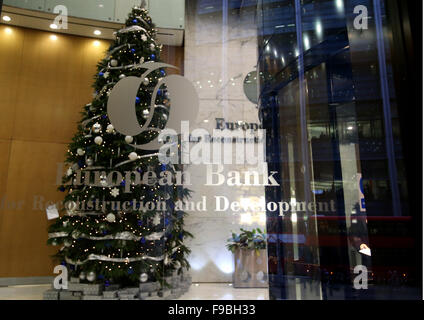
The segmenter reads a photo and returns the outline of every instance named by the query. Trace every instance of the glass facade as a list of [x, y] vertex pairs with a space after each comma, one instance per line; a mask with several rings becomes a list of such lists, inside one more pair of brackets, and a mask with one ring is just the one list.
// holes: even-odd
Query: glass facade
[[[278, 172], [281, 188], [268, 188], [266, 195], [267, 201], [281, 201], [291, 204], [289, 213], [282, 215], [267, 212], [267, 226], [269, 241], [270, 297], [274, 299], [407, 299], [420, 297], [420, 261], [416, 259], [420, 244], [415, 228], [421, 224], [421, 211], [412, 209], [402, 137], [405, 122], [398, 110], [409, 107], [399, 97], [395, 66], [396, 47], [403, 44], [394, 42], [396, 20], [400, 11], [395, 1], [303, 0], [263, 0], [258, 3], [259, 37], [260, 118], [267, 133], [267, 161], [272, 171]], [[362, 274], [367, 280], [367, 290], [357, 288]]]

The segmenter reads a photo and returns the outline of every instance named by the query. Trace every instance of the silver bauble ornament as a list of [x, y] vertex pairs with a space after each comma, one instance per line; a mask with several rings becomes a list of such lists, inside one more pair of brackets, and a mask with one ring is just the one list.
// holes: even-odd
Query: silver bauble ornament
[[116, 220], [116, 218], [114, 214], [113, 213], [109, 213], [106, 217], [106, 220], [111, 223], [115, 222]]
[[102, 223], [99, 225], [99, 230], [102, 230], [100, 231], [106, 230], [107, 227], [106, 224]]
[[113, 133], [114, 131], [114, 126], [111, 124], [110, 123], [107, 127], [106, 132], [109, 133]]
[[63, 226], [66, 227], [69, 225], [69, 221], [63, 221]]
[[150, 82], [151, 81], [147, 78], [146, 77], [143, 81], [143, 85], [146, 85], [147, 86]]
[[128, 157], [129, 157], [129, 159], [133, 161], [137, 159], [138, 159], [138, 154], [135, 152], [131, 152]]
[[100, 179], [99, 182], [101, 186], [106, 187], [108, 184], [107, 177], [103, 175], [99, 177], [101, 178]]
[[96, 273], [92, 271], [90, 271], [87, 275], [87, 280], [91, 282], [95, 281], [96, 279]]
[[67, 211], [68, 215], [72, 216], [75, 211], [77, 208], [77, 203], [74, 201], [69, 201], [65, 203], [65, 208]]
[[112, 59], [110, 62], [110, 65], [113, 67], [117, 67], [118, 65], [118, 61], [116, 59]]
[[129, 144], [131, 144], [134, 140], [135, 139], [131, 136], [126, 136], [125, 138], [125, 142]]
[[140, 276], [140, 278], [139, 278], [141, 282], [146, 282], [148, 279], [148, 274], [144, 273], [143, 272]]
[[73, 173], [72, 167], [71, 169], [70, 167], [67, 171], [67, 175], [68, 177], [72, 175]]
[[81, 272], [79, 275], [79, 279], [81, 280], [85, 280], [86, 276], [85, 272]]
[[79, 148], [77, 150], [77, 154], [80, 156], [82, 156], [86, 153], [85, 152], [83, 149]]
[[119, 79], [122, 79], [126, 77], [126, 75], [125, 74], [121, 74], [120, 76], [119, 74]]
[[247, 271], [243, 271], [240, 276], [240, 279], [243, 281], [247, 281], [249, 277], [249, 273]]
[[93, 159], [89, 158], [87, 158], [86, 161], [87, 166], [92, 166], [94, 163]]
[[97, 145], [101, 145], [103, 142], [103, 138], [99, 136], [97, 136], [94, 140], [94, 141]]
[[95, 123], [92, 128], [92, 129], [94, 133], [98, 133], [100, 132], [102, 128], [100, 124], [99, 123]]

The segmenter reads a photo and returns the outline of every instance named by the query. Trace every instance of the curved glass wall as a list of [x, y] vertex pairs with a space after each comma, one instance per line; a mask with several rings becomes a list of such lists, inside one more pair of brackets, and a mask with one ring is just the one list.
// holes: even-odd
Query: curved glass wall
[[258, 5], [259, 35], [260, 116], [267, 133], [267, 159], [269, 170], [278, 172], [281, 188], [267, 188], [266, 197], [268, 202], [281, 202], [289, 209], [279, 215], [267, 212], [267, 228], [269, 236], [270, 276], [270, 297], [276, 299], [410, 299], [420, 297], [420, 263], [416, 256], [420, 246], [415, 227], [421, 224], [420, 211], [411, 210], [402, 137], [402, 116], [399, 111], [404, 106], [397, 94], [395, 65], [400, 61], [394, 61], [396, 50], [393, 42], [397, 31], [395, 27], [398, 11], [396, 1], [318, 0], [261, 0]]

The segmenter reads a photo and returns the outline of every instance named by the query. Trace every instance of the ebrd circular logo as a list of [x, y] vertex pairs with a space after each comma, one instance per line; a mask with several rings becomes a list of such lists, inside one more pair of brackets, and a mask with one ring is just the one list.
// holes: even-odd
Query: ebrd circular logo
[[[177, 133], [181, 133], [181, 122], [184, 121], [194, 122], [197, 117], [199, 106], [199, 99], [196, 90], [190, 81], [182, 76], [178, 75], [169, 75], [159, 80], [152, 93], [149, 114], [144, 125], [140, 124], [137, 118], [135, 103], [139, 89], [146, 77], [155, 70], [168, 67], [177, 69], [177, 67], [164, 63], [151, 62], [147, 62], [139, 66], [147, 71], [139, 77], [132, 76], [123, 78], [114, 86], [110, 93], [107, 106], [107, 110], [109, 118], [116, 131], [124, 135], [133, 136], [137, 136], [146, 131], [158, 131], [158, 128], [151, 126], [151, 124], [156, 106], [155, 102], [160, 88], [165, 84], [171, 103], [166, 128], [174, 129]], [[151, 141], [141, 146], [146, 150], [156, 150], [161, 147], [156, 137]]]

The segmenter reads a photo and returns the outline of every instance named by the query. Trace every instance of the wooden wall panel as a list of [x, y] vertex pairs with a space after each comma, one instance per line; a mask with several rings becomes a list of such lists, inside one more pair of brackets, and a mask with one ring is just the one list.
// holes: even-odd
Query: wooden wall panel
[[[9, 157], [10, 141], [8, 140], [0, 140], [0, 213], [3, 209], [2, 203], [2, 200], [5, 196], [6, 191], [7, 179], [8, 170], [7, 170], [9, 162]], [[0, 227], [1, 225], [1, 212], [0, 214]]]
[[166, 62], [179, 68], [178, 70], [172, 69], [167, 69], [167, 73], [170, 74], [179, 74], [184, 75], [184, 47], [163, 46], [161, 54], [161, 60]]
[[[16, 139], [39, 141], [67, 142], [75, 129], [75, 123], [81, 118], [79, 113], [83, 106], [92, 100], [92, 78], [95, 73], [96, 64], [90, 64], [84, 63], [84, 56], [89, 54], [92, 61], [99, 61], [104, 55], [104, 51], [108, 46], [110, 42], [98, 41], [99, 45], [94, 47], [94, 40], [79, 37], [58, 35], [56, 40], [50, 39], [51, 33], [32, 30], [26, 30], [26, 34], [22, 57], [22, 74], [19, 85], [20, 93], [17, 100], [16, 111], [16, 117], [13, 135]], [[85, 50], [88, 45], [93, 50]]]
[[24, 39], [24, 30], [15, 28], [11, 28], [1, 25], [0, 26], [0, 116], [0, 139], [10, 139], [12, 135], [16, 103], [16, 99], [18, 92], [18, 85], [21, 66], [21, 58]]
[[0, 226], [0, 276], [6, 277], [45, 276], [52, 275], [53, 263], [49, 257], [56, 252], [56, 248], [46, 245], [48, 222], [46, 216], [45, 207], [49, 203], [58, 203], [63, 199], [63, 194], [57, 191], [56, 178], [57, 163], [62, 162], [67, 146], [62, 144], [13, 140], [11, 148], [7, 179], [7, 189], [6, 196], [9, 202], [16, 204], [15, 208], [3, 211], [2, 216], [2, 222]]
[[[64, 35], [57, 35], [57, 40], [50, 39], [51, 33], [15, 27], [11, 27], [11, 33], [6, 33], [0, 25], [0, 196], [7, 197], [9, 203], [15, 203], [15, 208], [0, 210], [0, 277], [12, 277], [53, 276], [53, 264], [51, 256], [58, 249], [46, 245], [48, 221], [44, 209], [34, 208], [34, 197], [43, 197], [45, 201], [61, 201], [65, 195], [57, 191], [56, 180], [57, 163], [65, 161], [65, 150], [76, 130], [76, 124], [80, 119], [80, 113], [84, 105], [92, 101], [92, 83], [98, 61], [103, 58], [110, 42]], [[161, 61], [181, 67], [179, 73], [183, 72], [184, 49], [164, 46]]]

